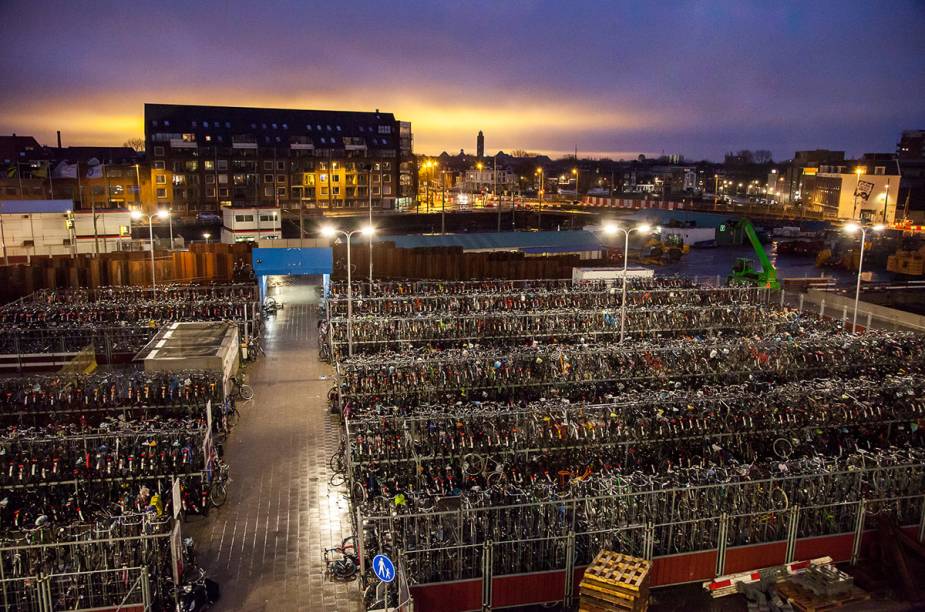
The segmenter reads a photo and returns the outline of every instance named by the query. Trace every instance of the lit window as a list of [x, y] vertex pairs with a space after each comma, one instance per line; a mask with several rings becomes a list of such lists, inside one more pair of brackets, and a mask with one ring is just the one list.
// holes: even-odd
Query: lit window
[[207, 170], [213, 170], [214, 168], [214, 162], [211, 160], [204, 160], [203, 165], [204, 163], [204, 169]]
[[276, 123], [272, 123], [272, 129], [278, 129], [278, 125]]
[[320, 131], [322, 128], [320, 124], [316, 124], [316, 129]]
[[204, 137], [206, 142], [211, 142], [211, 138], [212, 139], [210, 135], [205, 135], [205, 137]]
[[282, 129], [287, 130], [288, 128], [288, 124], [284, 123], [282, 125]]
[[166, 190], [165, 188], [157, 188], [156, 191], [157, 198], [159, 198], [163, 199], [167, 197]]
[[337, 125], [336, 128], [336, 129], [339, 133], [342, 129], [340, 125]]
[[332, 129], [331, 125], [326, 125], [326, 129], [327, 131], [331, 131]]
[[275, 140], [278, 144], [280, 142], [280, 138], [281, 137], [277, 136], [276, 135]]
[[231, 128], [231, 123], [226, 121], [225, 124], [225, 128]]
[[322, 144], [326, 144], [326, 139], [325, 137], [321, 137], [321, 139], [320, 139]]
[[158, 184], [166, 184], [167, 180], [166, 181], [166, 176], [161, 174], [157, 174], [155, 178], [155, 182]]
[[312, 130], [312, 126], [310, 124], [306, 124], [306, 129], [307, 131], [311, 131]]
[[169, 127], [170, 125], [170, 121], [165, 119], [164, 124], [165, 127]]
[[362, 126], [359, 126], [359, 130], [360, 132], [364, 132], [365, 130], [364, 126], [360, 125]]

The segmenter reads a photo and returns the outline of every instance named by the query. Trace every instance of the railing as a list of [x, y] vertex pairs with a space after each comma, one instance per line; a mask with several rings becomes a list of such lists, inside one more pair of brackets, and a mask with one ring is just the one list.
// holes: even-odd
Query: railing
[[[412, 594], [419, 609], [463, 610], [556, 603], [573, 604], [578, 573], [602, 547], [655, 561], [653, 586], [707, 579], [727, 573], [754, 568], [747, 565], [760, 557], [764, 566], [786, 563], [827, 553], [836, 561], [856, 562], [861, 556], [869, 519], [891, 507], [917, 508], [918, 515], [907, 513], [898, 517], [907, 530], [916, 530], [917, 541], [925, 543], [925, 494], [849, 501], [746, 513], [727, 513], [687, 520], [639, 523], [595, 529], [576, 530], [573, 526], [558, 533], [526, 538], [512, 538], [429, 548], [410, 548], [401, 552], [398, 568], [409, 572]], [[681, 555], [665, 551], [664, 542], [681, 529], [700, 533], [694, 546]], [[759, 527], [755, 540], [743, 543], [738, 532], [739, 525], [756, 520]], [[832, 515], [845, 516], [849, 529], [843, 529], [829, 522]], [[452, 580], [452, 599], [439, 604], [433, 600], [447, 595], [447, 582]], [[529, 573], [544, 577], [541, 581], [530, 580]], [[832, 528], [816, 529], [829, 524]]]

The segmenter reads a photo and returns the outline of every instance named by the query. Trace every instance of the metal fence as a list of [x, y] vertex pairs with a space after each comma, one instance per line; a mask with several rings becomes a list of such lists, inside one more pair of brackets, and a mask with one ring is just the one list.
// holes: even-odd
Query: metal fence
[[[399, 552], [399, 564], [409, 573], [413, 589], [450, 581], [480, 580], [481, 584], [482, 609], [492, 609], [496, 580], [527, 573], [561, 572], [560, 583], [552, 588], [518, 593], [517, 605], [562, 603], [572, 605], [576, 596], [574, 589], [576, 571], [590, 563], [597, 552], [604, 548], [663, 563], [670, 563], [673, 556], [680, 558], [687, 574], [697, 580], [730, 572], [726, 553], [738, 547], [774, 546], [779, 550], [773, 563], [789, 563], [798, 559], [798, 548], [812, 536], [831, 536], [847, 543], [845, 557], [831, 551], [838, 561], [856, 562], [861, 555], [863, 538], [872, 517], [898, 507], [918, 510], [914, 513], [900, 512], [900, 524], [916, 526], [918, 542], [925, 542], [925, 493], [916, 495], [792, 507], [782, 510], [735, 514], [724, 513], [703, 518], [659, 523], [651, 522], [579, 531], [572, 530], [531, 538], [488, 539], [479, 543], [461, 543], [432, 548], [410, 548]], [[711, 566], [700, 577], [683, 556], [666, 552], [665, 544], [676, 531], [689, 531], [693, 528], [701, 534], [690, 553], [708, 553]], [[763, 532], [756, 542], [743, 543], [738, 532], [743, 523], [757, 524]], [[849, 529], [843, 529], [830, 522], [830, 516], [845, 515], [849, 520]], [[817, 526], [830, 524], [833, 528], [816, 531]]]
[[[646, 490], [628, 484], [616, 494], [552, 499], [517, 504], [477, 506], [461, 498], [451, 498], [430, 512], [365, 516], [357, 509], [358, 533], [364, 533], [369, 555], [385, 548], [399, 546], [409, 555], [424, 558], [426, 562], [409, 564], [409, 578], [418, 583], [471, 579], [483, 574], [477, 552], [488, 543], [493, 549], [495, 573], [524, 573], [561, 569], [568, 556], [578, 565], [588, 563], [602, 546], [647, 558], [715, 549], [722, 546], [740, 546], [852, 532], [861, 518], [860, 510], [893, 513], [902, 525], [919, 524], [919, 538], [925, 534], [925, 465], [904, 463], [887, 467], [871, 466], [737, 482], [728, 482]], [[562, 546], [566, 537], [574, 538], [568, 546]]]
[[143, 567], [125, 567], [121, 568], [79, 572], [56, 573], [0, 579], [0, 592], [2, 596], [3, 610], [10, 612], [52, 612], [64, 610], [75, 612], [102, 612], [106, 611], [135, 612], [145, 612], [152, 609], [153, 601], [148, 570]]

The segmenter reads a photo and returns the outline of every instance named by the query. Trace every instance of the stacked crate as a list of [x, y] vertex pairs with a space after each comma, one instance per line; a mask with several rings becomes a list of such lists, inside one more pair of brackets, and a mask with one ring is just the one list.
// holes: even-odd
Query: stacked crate
[[649, 591], [649, 577], [651, 562], [643, 559], [606, 550], [602, 550], [587, 568], [580, 584], [580, 612], [609, 612], [629, 610], [635, 612], [643, 612], [648, 609]]

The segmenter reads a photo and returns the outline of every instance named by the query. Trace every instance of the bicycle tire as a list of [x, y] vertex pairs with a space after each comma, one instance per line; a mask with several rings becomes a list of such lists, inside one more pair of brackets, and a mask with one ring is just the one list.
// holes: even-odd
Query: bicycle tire
[[216, 483], [211, 489], [209, 495], [209, 500], [212, 505], [217, 508], [222, 506], [227, 500], [227, 487], [226, 483], [222, 482], [220, 483]]
[[254, 392], [250, 385], [245, 384], [241, 384], [238, 388], [238, 393], [241, 398], [246, 401], [251, 401], [254, 397]]

